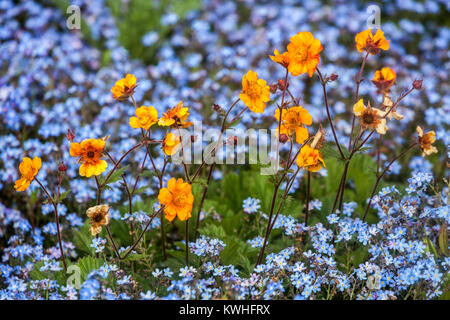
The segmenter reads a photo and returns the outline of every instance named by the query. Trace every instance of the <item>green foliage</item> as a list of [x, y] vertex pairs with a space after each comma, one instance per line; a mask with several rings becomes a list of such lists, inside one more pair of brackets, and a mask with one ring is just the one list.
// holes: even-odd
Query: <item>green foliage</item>
[[[66, 283], [66, 274], [64, 270], [65, 269], [58, 271], [41, 271], [40, 268], [44, 265], [44, 261], [39, 261], [34, 264], [33, 270], [30, 271], [30, 278], [33, 280], [37, 280], [52, 279], [52, 278], [56, 280], [57, 281], [59, 285], [65, 285]], [[60, 267], [62, 267], [62, 263], [60, 263]]]
[[86, 256], [79, 259], [76, 265], [80, 268], [81, 282], [84, 282], [90, 272], [101, 267], [104, 263], [102, 259], [95, 258], [90, 256]]
[[440, 250], [443, 255], [447, 256], [448, 254], [448, 238], [447, 229], [447, 225], [446, 223], [442, 225], [439, 234], [438, 241]]
[[[358, 153], [353, 156], [350, 163], [347, 174], [346, 185], [343, 202], [348, 202], [353, 201], [359, 204], [357, 210], [361, 215], [364, 210], [366, 205], [366, 200], [370, 195], [376, 180], [376, 163], [370, 155]], [[345, 162], [341, 160], [339, 154], [330, 147], [327, 147], [324, 155], [327, 171], [327, 177], [320, 177], [314, 174], [311, 180], [311, 197], [320, 199], [323, 203], [322, 212], [320, 218], [323, 221], [330, 212], [336, 196], [344, 169]], [[373, 217], [369, 216], [368, 222], [373, 222]], [[312, 223], [317, 222], [317, 218], [313, 218]], [[379, 189], [383, 187], [383, 183], [381, 183]]]
[[[107, 0], [106, 3], [108, 5], [117, 21], [117, 24], [120, 32], [119, 41], [130, 53], [133, 58], [139, 58], [146, 64], [155, 64], [155, 55], [157, 50], [171, 31], [172, 26], [162, 26], [161, 21], [162, 15], [168, 12], [173, 12], [177, 14], [179, 19], [183, 19], [186, 13], [200, 7], [201, 3], [200, 0], [185, 0], [181, 1], [167, 0], [156, 1], [142, 0], [130, 0], [128, 3], [120, 0]], [[156, 31], [159, 36], [159, 41], [150, 47], [144, 47], [141, 41], [142, 37], [150, 31]]]
[[[106, 182], [106, 185], [111, 184], [118, 181], [122, 179], [122, 177], [121, 177], [126, 171], [129, 167], [129, 165], [127, 165], [117, 169], [114, 171]], [[102, 175], [99, 179], [99, 183], [100, 185], [104, 184], [106, 179], [108, 175], [104, 177]]]
[[[200, 233], [213, 238], [217, 238], [225, 242], [226, 246], [220, 254], [221, 261], [226, 265], [231, 264], [241, 267], [244, 274], [248, 275], [252, 270], [253, 265], [254, 261], [251, 263], [248, 257], [256, 257], [255, 252], [256, 254], [257, 250], [252, 248], [240, 237], [236, 237], [236, 234], [228, 232], [220, 225], [216, 225], [211, 223], [206, 225], [200, 229]], [[229, 225], [229, 227], [235, 227], [230, 225]]]
[[84, 253], [86, 253], [90, 255], [94, 255], [95, 253], [95, 249], [91, 247], [90, 247], [93, 237], [90, 232], [90, 223], [88, 218], [84, 223], [84, 225], [78, 230], [74, 231], [74, 234], [73, 241], [77, 249]]

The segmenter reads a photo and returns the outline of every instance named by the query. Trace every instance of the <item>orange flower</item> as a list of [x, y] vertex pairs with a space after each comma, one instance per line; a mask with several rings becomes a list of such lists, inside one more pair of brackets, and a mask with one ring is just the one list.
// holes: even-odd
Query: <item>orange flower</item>
[[77, 143], [73, 142], [70, 146], [70, 155], [73, 157], [79, 157], [78, 162], [82, 163], [79, 169], [79, 174], [82, 176], [90, 177], [93, 175], [99, 175], [105, 171], [107, 167], [107, 162], [101, 159], [103, 155], [103, 152], [106, 142], [104, 139], [84, 139], [81, 143]]
[[35, 156], [32, 161], [30, 157], [24, 157], [21, 162], [19, 166], [19, 170], [22, 177], [16, 181], [14, 187], [18, 191], [25, 191], [38, 173], [41, 167], [42, 163], [41, 158]]
[[179, 220], [184, 221], [191, 217], [191, 213], [193, 205], [194, 199], [191, 188], [191, 184], [183, 182], [183, 179], [179, 178], [177, 181], [175, 178], [171, 178], [167, 184], [167, 188], [162, 188], [159, 193], [158, 199], [161, 204], [165, 206], [164, 208], [165, 218], [171, 222], [177, 216]]
[[91, 222], [91, 226], [90, 230], [92, 235], [94, 236], [100, 233], [103, 225], [104, 226], [105, 226], [109, 224], [109, 217], [110, 219], [109, 210], [109, 206], [107, 205], [98, 205], [88, 209], [86, 212], [87, 216], [90, 218]]
[[242, 91], [239, 97], [248, 108], [252, 111], [256, 113], [263, 113], [265, 109], [265, 103], [270, 100], [270, 89], [265, 80], [257, 78], [257, 73], [251, 70], [246, 73], [248, 74], [243, 76], [242, 81]]
[[126, 77], [121, 79], [117, 81], [110, 91], [113, 93], [113, 98], [117, 100], [122, 100], [127, 98], [131, 95], [132, 95], [137, 84], [136, 85], [137, 80], [135, 76], [131, 74], [127, 74]]
[[270, 57], [274, 62], [278, 63], [284, 67], [286, 68], [289, 66], [290, 58], [289, 54], [288, 52], [284, 52], [281, 54], [279, 53], [277, 49], [275, 49], [274, 52], [274, 56], [270, 56]]
[[184, 102], [180, 101], [177, 106], [170, 109], [165, 113], [163, 113], [163, 116], [159, 119], [158, 124], [161, 126], [174, 126], [184, 128], [191, 126], [194, 123], [190, 122], [186, 122], [186, 120], [189, 114], [188, 109], [187, 107], [183, 107], [183, 103]]
[[366, 30], [359, 33], [355, 36], [356, 47], [359, 52], [366, 51], [370, 53], [371, 55], [375, 55], [379, 53], [381, 49], [384, 50], [389, 50], [389, 41], [385, 39], [384, 34], [379, 28], [373, 36], [370, 28]]
[[384, 92], [388, 92], [390, 88], [394, 83], [396, 78], [396, 73], [391, 69], [387, 67], [385, 67], [380, 70], [377, 70], [372, 81], [377, 87], [379, 91]]
[[316, 69], [317, 65], [320, 61], [320, 57], [319, 53], [321, 52], [323, 48], [319, 40], [314, 38], [310, 32], [305, 31], [301, 32], [290, 38], [290, 42], [287, 47], [288, 52], [289, 56], [289, 63], [288, 70], [293, 76], [297, 76], [306, 72], [308, 73], [309, 77], [311, 77]]
[[296, 162], [298, 166], [303, 168], [311, 172], [315, 172], [319, 171], [322, 167], [322, 164], [325, 168], [325, 164], [323, 159], [318, 149], [316, 149], [308, 145], [304, 145], [300, 151], [299, 155], [297, 157]]
[[363, 99], [360, 99], [353, 107], [353, 111], [354, 115], [359, 117], [360, 125], [362, 129], [370, 128], [377, 131], [380, 134], [385, 134], [388, 129], [386, 125], [385, 113], [379, 109], [375, 108], [371, 108], [369, 101], [367, 108], [363, 103]]
[[170, 132], [164, 138], [162, 147], [165, 154], [171, 156], [176, 153], [180, 146], [180, 141], [181, 141], [180, 137]]
[[130, 117], [129, 122], [130, 126], [133, 128], [142, 128], [146, 130], [147, 130], [154, 124], [158, 121], [157, 116], [157, 110], [152, 106], [148, 107], [144, 106], [142, 106], [136, 109], [136, 117]]
[[[285, 134], [289, 137], [292, 137], [295, 132], [296, 143], [302, 144], [309, 136], [307, 129], [303, 126], [312, 124], [312, 118], [308, 111], [301, 106], [296, 106], [288, 109], [282, 109], [282, 112], [280, 134]], [[276, 109], [274, 116], [279, 122], [280, 119], [280, 109]]]
[[438, 151], [436, 147], [431, 145], [436, 141], [436, 136], [434, 131], [431, 131], [425, 134], [424, 133], [423, 129], [421, 127], [417, 126], [416, 130], [418, 134], [418, 140], [420, 147], [422, 150], [422, 156], [429, 155], [433, 153], [437, 153]]

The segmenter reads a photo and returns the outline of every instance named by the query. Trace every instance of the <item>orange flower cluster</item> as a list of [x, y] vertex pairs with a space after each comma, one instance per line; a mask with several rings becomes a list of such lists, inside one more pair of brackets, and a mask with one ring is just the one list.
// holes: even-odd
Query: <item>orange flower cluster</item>
[[160, 189], [158, 197], [160, 204], [164, 205], [165, 218], [170, 221], [173, 221], [176, 216], [180, 221], [184, 221], [190, 218], [194, 200], [190, 184], [185, 182], [180, 177], [177, 181], [175, 178], [171, 178], [168, 182], [166, 188]]
[[126, 77], [121, 79], [117, 81], [110, 91], [113, 93], [113, 98], [117, 100], [123, 100], [129, 97], [133, 94], [137, 84], [137, 80], [135, 76], [131, 74], [127, 74]]
[[287, 52], [280, 54], [277, 49], [274, 52], [274, 56], [269, 56], [273, 61], [278, 63], [288, 69], [292, 76], [297, 76], [304, 73], [308, 73], [309, 77], [311, 77], [315, 71], [317, 66], [320, 61], [320, 57], [319, 53], [323, 50], [323, 48], [319, 40], [314, 38], [310, 32], [304, 31], [291, 37], [290, 42], [287, 47]]
[[374, 77], [372, 81], [377, 87], [380, 92], [388, 92], [391, 87], [394, 83], [396, 78], [396, 73], [391, 69], [387, 67], [377, 70], [374, 75]]
[[325, 164], [319, 150], [310, 146], [311, 145], [304, 145], [300, 151], [299, 155], [297, 157], [296, 162], [298, 166], [303, 168], [311, 172], [316, 172], [323, 168], [321, 166], [325, 167]]
[[158, 121], [157, 116], [158, 118], [158, 114], [156, 109], [152, 106], [148, 107], [144, 106], [142, 106], [136, 109], [136, 116], [130, 117], [129, 122], [130, 126], [133, 128], [141, 128], [145, 130], [147, 130], [154, 124]]
[[161, 126], [171, 126], [179, 128], [185, 128], [193, 125], [193, 123], [191, 122], [187, 122], [186, 120], [189, 115], [189, 110], [187, 107], [183, 107], [183, 103], [184, 102], [180, 101], [177, 106], [174, 107], [170, 109], [165, 113], [163, 113], [163, 116], [159, 119], [158, 124]]
[[242, 81], [242, 91], [239, 97], [246, 106], [252, 111], [256, 113], [263, 113], [266, 107], [265, 103], [270, 100], [270, 89], [265, 80], [257, 78], [257, 73], [251, 70], [246, 73], [247, 74], [243, 76]]
[[[288, 110], [281, 109], [281, 121], [280, 134], [286, 134], [290, 139], [295, 135], [295, 141], [300, 144], [303, 144], [306, 139], [308, 139], [309, 135], [305, 125], [312, 125], [312, 118], [308, 111], [301, 106], [296, 106], [286, 109]], [[278, 122], [280, 120], [280, 109], [276, 109], [274, 116]]]
[[98, 176], [106, 170], [107, 166], [107, 161], [100, 159], [103, 157], [103, 153], [106, 143], [105, 139], [86, 139], [79, 143], [72, 142], [70, 145], [70, 155], [73, 157], [79, 157], [78, 162], [82, 164], [79, 169], [79, 173], [81, 176], [90, 177], [93, 175]]
[[27, 190], [32, 181], [34, 180], [40, 169], [42, 165], [41, 158], [35, 156], [32, 161], [29, 157], [23, 158], [19, 166], [19, 171], [22, 177], [16, 181], [14, 187], [18, 191], [23, 191]]
[[355, 36], [356, 47], [359, 52], [366, 51], [370, 54], [373, 55], [379, 54], [380, 50], [389, 50], [389, 41], [385, 39], [384, 32], [379, 28], [373, 36], [371, 29], [366, 30], [359, 33]]

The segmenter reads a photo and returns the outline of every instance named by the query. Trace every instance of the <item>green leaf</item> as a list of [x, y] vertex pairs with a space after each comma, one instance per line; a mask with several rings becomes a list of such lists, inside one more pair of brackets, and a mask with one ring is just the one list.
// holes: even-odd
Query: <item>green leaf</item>
[[60, 202], [64, 200], [71, 191], [70, 189], [66, 191], [61, 194], [60, 193], [59, 202]]
[[139, 261], [145, 258], [145, 254], [131, 254], [126, 258], [121, 261]]
[[78, 249], [91, 255], [95, 255], [94, 248], [90, 247], [93, 238], [89, 230], [90, 229], [90, 225], [89, 220], [86, 220], [83, 226], [78, 230], [74, 231], [74, 243], [77, 249]]
[[157, 176], [159, 172], [158, 170], [158, 172], [151, 170], [144, 170], [140, 175], [140, 176], [148, 178], [150, 178], [154, 176]]
[[96, 258], [89, 256], [85, 256], [87, 257], [80, 258], [77, 263], [77, 266], [80, 268], [82, 281], [83, 283], [86, 279], [89, 273], [94, 270], [99, 268], [103, 264], [103, 260], [98, 258]]
[[438, 257], [438, 254], [431, 240], [427, 237], [425, 238], [425, 242], [427, 245], [428, 252], [434, 253], [432, 254], [436, 257]]
[[209, 185], [207, 184], [207, 180], [204, 178], [196, 178], [196, 180], [192, 183], [195, 184], [199, 184], [205, 186]]
[[447, 256], [448, 254], [448, 241], [447, 228], [447, 224], [445, 223], [441, 226], [438, 238], [439, 247], [443, 255]]
[[360, 149], [359, 148], [358, 152], [362, 153], [368, 150], [372, 149], [372, 147], [364, 147]]
[[[128, 165], [125, 166], [115, 170], [110, 177], [106, 182], [106, 185], [119, 181], [121, 179], [123, 179], [121, 177], [128, 168], [130, 166]], [[103, 179], [101, 179], [100, 185], [104, 184], [106, 177]]]
[[341, 159], [341, 157], [339, 152], [334, 146], [333, 148], [331, 144], [326, 144], [322, 147], [321, 152], [323, 154], [324, 158], [332, 158]]
[[147, 189], [151, 186], [150, 185], [146, 185], [148, 186], [145, 186], [138, 188], [134, 191], [134, 194], [138, 194], [142, 193]]

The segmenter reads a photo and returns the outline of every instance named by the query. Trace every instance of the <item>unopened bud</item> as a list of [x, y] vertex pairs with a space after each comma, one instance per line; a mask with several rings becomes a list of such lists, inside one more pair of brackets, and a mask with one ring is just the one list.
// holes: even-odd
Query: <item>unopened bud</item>
[[285, 134], [281, 134], [279, 138], [279, 140], [282, 144], [286, 143], [289, 139], [289, 137]]
[[334, 73], [332, 73], [329, 78], [330, 81], [336, 81], [338, 79], [338, 75]]
[[223, 109], [217, 104], [213, 104], [213, 110], [217, 112], [221, 112]]
[[58, 171], [61, 172], [66, 172], [68, 168], [63, 161], [58, 167]]
[[416, 79], [413, 83], [413, 85], [414, 89], [419, 90], [422, 88], [422, 84], [423, 80], [418, 80]]
[[280, 79], [279, 81], [278, 79], [278, 87], [280, 90], [284, 90], [288, 88], [289, 86], [289, 82], [285, 82], [285, 81]]
[[278, 84], [270, 84], [269, 87], [270, 91], [272, 94], [276, 93], [276, 92], [278, 88]]
[[75, 140], [75, 135], [69, 128], [66, 136], [66, 137], [68, 141], [73, 142], [74, 138]]

